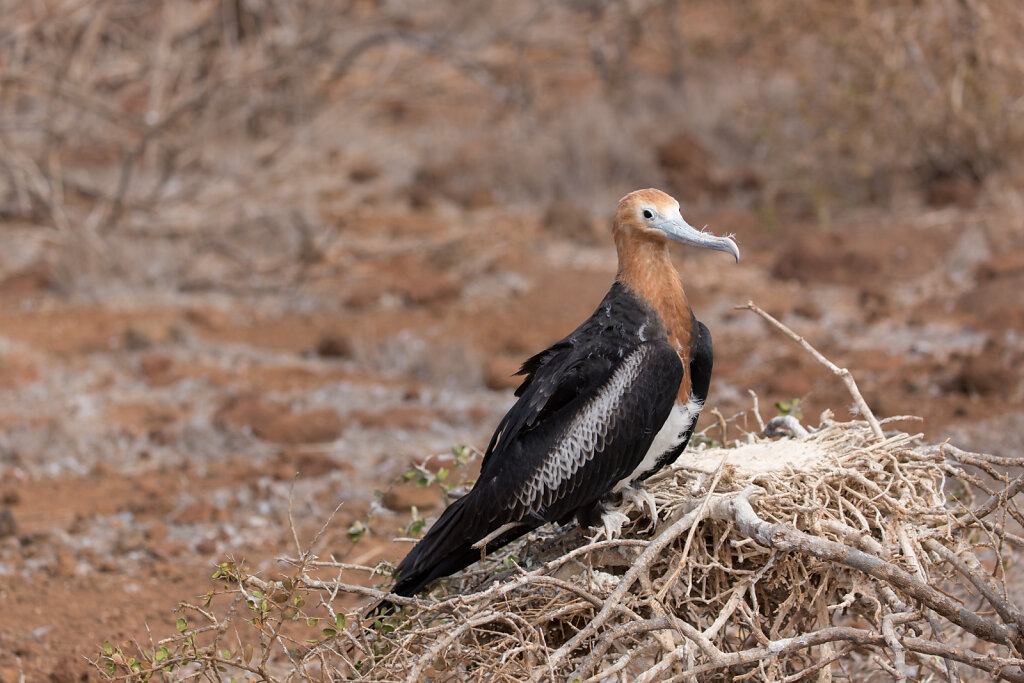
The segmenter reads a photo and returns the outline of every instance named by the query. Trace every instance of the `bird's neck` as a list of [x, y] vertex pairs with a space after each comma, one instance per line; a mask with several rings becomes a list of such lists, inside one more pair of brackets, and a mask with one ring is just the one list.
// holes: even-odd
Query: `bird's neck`
[[619, 267], [616, 279], [646, 301], [660, 316], [666, 328], [669, 342], [677, 351], [685, 367], [689, 362], [691, 335], [693, 324], [692, 313], [683, 288], [681, 278], [671, 261], [666, 244], [660, 241], [636, 239], [617, 241]]

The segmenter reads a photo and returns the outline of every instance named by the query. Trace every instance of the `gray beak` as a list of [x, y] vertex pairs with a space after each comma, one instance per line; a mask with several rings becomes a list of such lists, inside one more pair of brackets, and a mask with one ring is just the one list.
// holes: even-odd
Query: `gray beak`
[[654, 226], [666, 234], [669, 239], [698, 247], [721, 251], [732, 254], [737, 264], [740, 256], [738, 247], [734, 241], [727, 237], [721, 237], [706, 233], [691, 226], [682, 219], [673, 219]]

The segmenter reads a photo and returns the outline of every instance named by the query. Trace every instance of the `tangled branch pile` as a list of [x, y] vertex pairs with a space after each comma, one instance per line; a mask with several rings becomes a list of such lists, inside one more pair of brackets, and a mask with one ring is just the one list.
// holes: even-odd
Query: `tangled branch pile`
[[[245, 611], [235, 607], [223, 618], [196, 607], [210, 623], [164, 643], [159, 663], [135, 662], [136, 673], [177, 665], [208, 672], [244, 670], [276, 680], [353, 676], [359, 680], [660, 680], [679, 675], [682, 680], [796, 680], [817, 672], [818, 680], [829, 680], [834, 669], [876, 680], [970, 679], [982, 675], [1024, 682], [1024, 613], [1005, 586], [1012, 550], [1024, 548], [1024, 539], [1005, 528], [1024, 521], [1015, 498], [1024, 487], [1024, 475], [1011, 479], [1003, 471], [1024, 461], [967, 453], [948, 446], [925, 446], [914, 436], [896, 431], [879, 443], [866, 423], [825, 421], [814, 434], [775, 441], [752, 435], [740, 447], [703, 449], [647, 486], [657, 504], [656, 521], [635, 510], [620, 539], [592, 541], [575, 531], [553, 529], [534, 534], [459, 575], [439, 583], [427, 599], [391, 598], [406, 607], [396, 615], [366, 620], [361, 609], [335, 613], [344, 596], [384, 596], [383, 590], [357, 585], [361, 574], [375, 569], [316, 559], [309, 551], [290, 561], [295, 570], [284, 580], [266, 581], [229, 565], [221, 567], [239, 604], [244, 600], [259, 637], [237, 617]], [[324, 628], [313, 641], [298, 635], [302, 618]], [[111, 658], [127, 656], [119, 650], [102, 657], [110, 672], [129, 671]], [[975, 490], [991, 494], [986, 500], [974, 500]]]

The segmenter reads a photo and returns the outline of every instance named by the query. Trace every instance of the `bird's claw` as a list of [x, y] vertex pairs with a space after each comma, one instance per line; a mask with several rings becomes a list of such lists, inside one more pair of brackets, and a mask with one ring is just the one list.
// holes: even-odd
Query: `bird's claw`
[[628, 502], [635, 506], [639, 511], [649, 510], [651, 520], [657, 520], [657, 507], [653, 495], [649, 492], [641, 488], [635, 488], [631, 486], [626, 486], [622, 493], [623, 500]]
[[612, 540], [620, 536], [623, 525], [629, 521], [629, 517], [617, 509], [613, 509], [601, 514], [601, 525], [591, 540], [595, 541], [600, 540], [602, 536], [608, 540]]

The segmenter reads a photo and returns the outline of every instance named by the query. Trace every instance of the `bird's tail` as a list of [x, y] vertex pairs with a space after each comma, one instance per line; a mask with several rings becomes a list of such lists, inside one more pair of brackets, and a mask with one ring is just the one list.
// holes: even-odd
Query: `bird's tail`
[[431, 527], [427, 533], [397, 566], [397, 581], [391, 591], [397, 595], [412, 597], [434, 579], [459, 571], [481, 558], [481, 551], [471, 546], [486, 534], [487, 522], [471, 512], [474, 495], [468, 494], [451, 504]]
[[[474, 494], [470, 493], [452, 503], [399, 564], [396, 570], [397, 581], [390, 591], [394, 594], [405, 597], [412, 597], [434, 579], [453, 573], [471, 564], [481, 557], [480, 551], [471, 546], [486, 533], [480, 533], [479, 528], [487, 529], [478, 517], [467, 513], [467, 509], [473, 505], [468, 500]], [[391, 615], [396, 611], [396, 604], [385, 599], [370, 606], [364, 614], [365, 618], [374, 619]]]
[[[450, 505], [419, 542], [399, 564], [396, 571], [398, 579], [392, 590], [393, 594], [409, 597], [413, 596], [434, 580], [454, 573], [481, 559], [484, 554], [499, 548], [535, 528], [536, 524], [526, 523], [503, 530], [501, 524], [480, 513], [481, 505], [476, 492], [471, 492]], [[479, 547], [480, 541], [488, 538], [485, 550]], [[497, 533], [493, 538], [487, 537]]]

